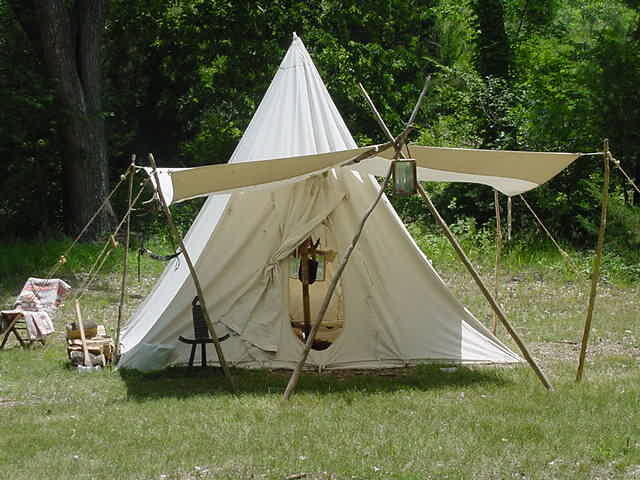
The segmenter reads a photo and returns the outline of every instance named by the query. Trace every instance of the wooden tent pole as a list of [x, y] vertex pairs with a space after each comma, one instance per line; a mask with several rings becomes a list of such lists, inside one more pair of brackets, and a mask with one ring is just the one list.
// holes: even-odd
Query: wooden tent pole
[[318, 313], [313, 324], [300, 359], [293, 372], [290, 378], [283, 396], [285, 400], [288, 400], [293, 392], [299, 380], [300, 375], [315, 339], [316, 334], [328, 308], [334, 292], [346, 266], [359, 240], [367, 220], [379, 202], [390, 179], [393, 167], [393, 163], [389, 168], [386, 176], [374, 201], [364, 215], [354, 236], [333, 276]]
[[[499, 296], [499, 292], [500, 278], [499, 278], [502, 243], [501, 216], [499, 198], [499, 192], [494, 188], [494, 199], [496, 219], [496, 249], [495, 272], [495, 282], [494, 297], [497, 302]], [[498, 319], [495, 311], [492, 320], [492, 332], [495, 336], [497, 332], [497, 325]]]
[[131, 164], [129, 168], [129, 180], [128, 203], [125, 247], [124, 247], [123, 270], [117, 320], [115, 340], [115, 354], [112, 360], [112, 365], [118, 362], [120, 350], [120, 338], [122, 317], [125, 300], [127, 275], [128, 273], [128, 256], [130, 244], [130, 234], [131, 218], [133, 194], [133, 190], [135, 167], [135, 161], [136, 157], [133, 153], [131, 160]]
[[300, 270], [302, 274], [302, 278], [300, 278], [302, 285], [303, 315], [303, 329], [305, 341], [308, 337], [311, 330], [311, 322], [310, 299], [309, 284], [310, 276], [308, 259], [309, 261], [309, 244], [311, 243], [311, 239], [309, 236], [302, 244], [299, 249], [299, 253], [301, 264]]
[[219, 339], [214, 329], [213, 324], [210, 318], [204, 294], [196, 270], [189, 254], [186, 248], [182, 237], [178, 231], [174, 222], [170, 211], [164, 197], [162, 190], [155, 160], [152, 154], [149, 154], [149, 159], [152, 167], [155, 180], [155, 185], [161, 205], [166, 217], [172, 236], [179, 245], [188, 267], [195, 286], [200, 303], [202, 307], [202, 312], [216, 350], [217, 355], [225, 376], [228, 380], [234, 393], [238, 392], [233, 377], [232, 377], [221, 348]]
[[600, 270], [604, 245], [604, 241], [607, 219], [607, 214], [609, 194], [610, 170], [610, 159], [609, 142], [607, 138], [604, 141], [604, 167], [604, 175], [602, 191], [601, 217], [597, 240], [596, 250], [593, 262], [591, 277], [591, 287], [587, 313], [582, 339], [579, 361], [576, 376], [576, 383], [582, 380], [593, 314], [597, 292], [597, 288], [600, 276]]
[[444, 229], [445, 234], [469, 272], [472, 276], [496, 315], [518, 346], [523, 355], [542, 383], [548, 390], [553, 391], [553, 387], [542, 370], [530, 354], [526, 346], [518, 334], [508, 321], [504, 313], [485, 285], [447, 224], [441, 216], [429, 196], [420, 183], [418, 183], [418, 191], [426, 203], [428, 208], [440, 226]]

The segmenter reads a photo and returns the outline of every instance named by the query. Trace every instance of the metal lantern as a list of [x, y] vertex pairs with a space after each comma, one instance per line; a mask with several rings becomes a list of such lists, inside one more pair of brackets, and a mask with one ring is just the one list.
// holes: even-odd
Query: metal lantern
[[417, 181], [416, 164], [415, 159], [403, 159], [399, 160], [394, 160], [393, 165], [393, 182], [394, 194], [402, 196], [407, 196], [415, 194], [417, 191]]

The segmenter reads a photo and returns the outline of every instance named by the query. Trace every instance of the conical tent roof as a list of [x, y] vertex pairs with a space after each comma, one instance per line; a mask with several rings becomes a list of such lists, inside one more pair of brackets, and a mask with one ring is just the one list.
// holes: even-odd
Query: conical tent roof
[[[334, 253], [338, 260], [347, 247], [360, 220], [380, 188], [374, 178], [344, 168], [325, 173], [269, 191], [250, 191], [209, 197], [184, 240], [192, 257], [206, 296], [209, 312], [219, 334], [231, 334], [222, 346], [226, 358], [233, 366], [293, 368], [304, 346], [291, 327], [297, 298], [291, 287], [288, 269], [297, 246], [310, 236], [321, 241], [321, 248]], [[522, 360], [498, 340], [452, 295], [406, 230], [386, 198], [375, 209], [342, 278], [339, 311], [344, 328], [326, 350], [312, 350], [306, 364], [321, 368], [369, 368], [398, 366], [430, 361], [469, 363], [510, 363]], [[355, 148], [355, 144], [300, 38], [295, 37], [269, 88], [230, 160], [236, 162], [329, 152]], [[191, 304], [196, 292], [185, 263], [172, 259], [152, 291], [131, 318], [122, 335], [122, 356], [118, 366], [146, 370], [187, 362], [190, 346], [178, 343], [178, 336], [192, 336]]]

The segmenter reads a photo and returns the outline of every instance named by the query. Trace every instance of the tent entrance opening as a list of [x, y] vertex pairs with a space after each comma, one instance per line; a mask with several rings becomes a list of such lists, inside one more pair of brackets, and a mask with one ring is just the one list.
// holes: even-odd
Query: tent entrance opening
[[[336, 252], [331, 250], [325, 250], [318, 248], [319, 242], [308, 238], [289, 259], [289, 313], [290, 323], [294, 333], [301, 342], [305, 342], [309, 325], [305, 326], [305, 303], [308, 298], [308, 322], [314, 323], [328, 289], [335, 266]], [[319, 329], [312, 347], [315, 350], [323, 350], [332, 345], [342, 332], [344, 325], [344, 302], [342, 286], [339, 282]], [[307, 257], [307, 269], [303, 265], [301, 259]], [[305, 286], [305, 273], [308, 279]]]

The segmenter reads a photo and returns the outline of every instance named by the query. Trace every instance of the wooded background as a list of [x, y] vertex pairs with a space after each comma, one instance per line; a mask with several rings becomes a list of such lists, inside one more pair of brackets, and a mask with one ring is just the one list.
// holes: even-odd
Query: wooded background
[[[141, 0], [0, 0], [0, 234], [5, 241], [77, 233], [130, 162], [132, 152], [143, 158], [152, 151], [161, 165], [186, 166], [226, 162], [265, 92], [295, 32], [302, 37], [347, 124], [360, 146], [385, 140], [356, 87], [359, 80], [368, 89], [393, 131], [401, 131], [427, 74], [434, 80], [417, 120], [418, 129], [412, 140], [427, 145], [580, 152], [599, 151], [604, 137], [610, 138], [613, 154], [636, 180], [640, 180], [640, 94], [640, 0], [342, 0], [303, 1]], [[527, 196], [557, 234], [576, 245], [592, 245], [598, 223], [601, 158], [583, 158], [549, 184]], [[493, 192], [488, 187], [455, 184], [430, 186], [449, 223], [471, 217], [480, 225], [493, 219]], [[617, 175], [612, 188], [610, 235], [626, 248], [640, 248], [640, 213], [633, 192]], [[426, 216], [415, 198], [395, 202], [406, 221], [422, 221]], [[535, 228], [530, 218], [515, 201], [516, 231]], [[105, 214], [91, 233], [93, 239], [107, 231], [112, 220]], [[114, 209], [121, 210], [121, 199], [115, 198]]]

